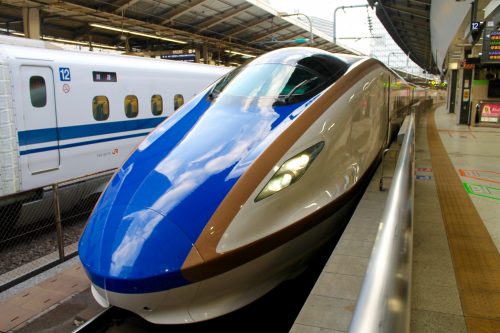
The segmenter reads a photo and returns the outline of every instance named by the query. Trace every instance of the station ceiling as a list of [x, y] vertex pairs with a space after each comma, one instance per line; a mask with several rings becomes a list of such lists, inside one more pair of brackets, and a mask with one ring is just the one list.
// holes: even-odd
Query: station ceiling
[[376, 10], [376, 15], [394, 40], [400, 47], [405, 54], [409, 54], [409, 57], [419, 66], [434, 74], [438, 74], [439, 70], [436, 65], [432, 56], [431, 45], [430, 18], [431, 0], [367, 0], [370, 6]]
[[[432, 0], [367, 0], [370, 6], [376, 9], [376, 15], [382, 23], [393, 39], [400, 47], [415, 63], [432, 74], [441, 74], [440, 69], [436, 63], [432, 53], [431, 36], [431, 10]], [[471, 43], [470, 36], [469, 26], [471, 22], [471, 16], [469, 14], [458, 29], [448, 50], [449, 58], [454, 54], [458, 55], [455, 61], [465, 59], [464, 53], [474, 47], [480, 47], [483, 41], [477, 40]], [[491, 0], [475, 0], [468, 3], [475, 2], [476, 10], [476, 20], [481, 21], [484, 19], [483, 14], [483, 9], [488, 5]], [[438, 18], [446, 21], [447, 19], [444, 14], [438, 13]], [[448, 0], [449, 6], [453, 6], [452, 0]], [[456, 0], [457, 3], [465, 0]], [[449, 62], [454, 59], [448, 59]]]
[[[45, 37], [112, 46], [133, 53], [160, 54], [164, 51], [184, 49], [204, 49], [215, 59], [224, 62], [242, 63], [251, 55], [256, 56], [284, 46], [312, 46], [332, 52], [359, 54], [357, 51], [331, 43], [331, 37], [309, 26], [300, 14], [285, 17], [264, 2], [256, 0], [38, 0], [0, 0], [0, 33], [23, 32], [23, 10], [34, 8], [39, 9], [41, 33]], [[368, 4], [376, 9], [377, 16], [398, 45], [416, 64], [433, 74], [441, 73], [432, 55], [430, 14], [432, 0], [367, 0]], [[450, 48], [449, 54], [463, 54], [467, 24], [464, 20]], [[485, 7], [489, 0], [476, 0], [479, 10]], [[294, 41], [313, 38], [313, 43], [298, 43]]]
[[14, 31], [23, 32], [23, 8], [39, 8], [41, 35], [62, 39], [95, 43], [115, 46], [136, 52], [158, 52], [177, 49], [198, 48], [203, 45], [217, 57], [228, 57], [227, 51], [234, 51], [228, 55], [234, 58], [233, 61], [244, 60], [246, 54], [257, 55], [285, 46], [312, 46], [332, 52], [358, 54], [358, 52], [333, 44], [330, 37], [319, 31], [313, 29], [313, 43], [296, 43], [297, 40], [311, 39], [311, 28], [296, 16], [281, 17], [273, 8], [258, 0], [95, 0], [88, 1], [76, 0], [67, 1], [57, 0], [1, 0], [0, 5], [0, 28], [5, 33]]

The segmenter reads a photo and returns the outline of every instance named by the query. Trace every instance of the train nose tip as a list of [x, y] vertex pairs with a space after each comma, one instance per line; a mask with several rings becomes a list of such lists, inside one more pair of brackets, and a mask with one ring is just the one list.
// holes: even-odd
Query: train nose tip
[[161, 214], [149, 208], [126, 206], [113, 206], [113, 209], [103, 209], [94, 213], [88, 224], [80, 242], [79, 252], [82, 263], [93, 283], [98, 286], [109, 291], [128, 293], [143, 293], [174, 288], [188, 283], [180, 272], [183, 263], [193, 247], [193, 243], [177, 225]]

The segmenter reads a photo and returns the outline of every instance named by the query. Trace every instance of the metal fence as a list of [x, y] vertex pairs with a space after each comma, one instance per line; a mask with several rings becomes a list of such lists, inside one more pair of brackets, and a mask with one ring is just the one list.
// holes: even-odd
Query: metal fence
[[5, 290], [47, 269], [75, 256], [77, 252], [78, 241], [88, 218], [100, 194], [116, 169], [101, 172], [56, 183], [50, 186], [6, 196], [0, 198], [0, 291]]
[[405, 133], [383, 216], [380, 229], [377, 235], [361, 290], [349, 328], [348, 333], [371, 332], [409, 332], [412, 252], [412, 242], [414, 163], [415, 139], [415, 127], [414, 112], [409, 116], [408, 127]]

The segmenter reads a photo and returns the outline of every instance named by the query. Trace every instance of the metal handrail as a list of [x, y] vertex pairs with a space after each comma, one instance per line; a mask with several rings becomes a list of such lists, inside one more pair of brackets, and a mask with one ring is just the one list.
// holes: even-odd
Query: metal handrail
[[409, 129], [404, 138], [396, 167], [392, 185], [389, 191], [388, 198], [379, 230], [375, 242], [361, 290], [349, 328], [348, 333], [393, 332], [409, 332], [410, 318], [412, 252], [413, 232], [412, 234], [413, 216], [414, 162], [415, 146], [415, 115], [411, 113], [409, 121]]
[[396, 152], [396, 156], [394, 160], [397, 162], [397, 158], [399, 151], [399, 149], [391, 148], [387, 148], [389, 149], [385, 149], [382, 154], [381, 168], [381, 175], [379, 181], [379, 189], [380, 191], [384, 191], [383, 183], [384, 179], [389, 178], [387, 179], [391, 179], [393, 178], [392, 174], [391, 176], [385, 176], [384, 173], [385, 166], [384, 164], [387, 153], [394, 151]]

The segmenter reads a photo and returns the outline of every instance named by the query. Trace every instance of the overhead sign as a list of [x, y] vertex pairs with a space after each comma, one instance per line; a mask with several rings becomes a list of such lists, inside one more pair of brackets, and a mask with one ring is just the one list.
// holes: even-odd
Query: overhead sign
[[166, 53], [161, 55], [160, 56], [161, 59], [165, 59], [182, 61], [191, 62], [195, 62], [196, 58], [196, 50], [194, 49], [187, 49], [183, 50], [176, 50], [166, 51]]
[[500, 31], [496, 31], [495, 28], [496, 26], [494, 21], [487, 21], [483, 31], [483, 43], [481, 61], [483, 63], [500, 63]]
[[481, 22], [476, 21], [472, 21], [471, 24], [470, 31], [471, 29], [471, 35], [474, 41], [477, 41], [480, 35], [481, 26]]

